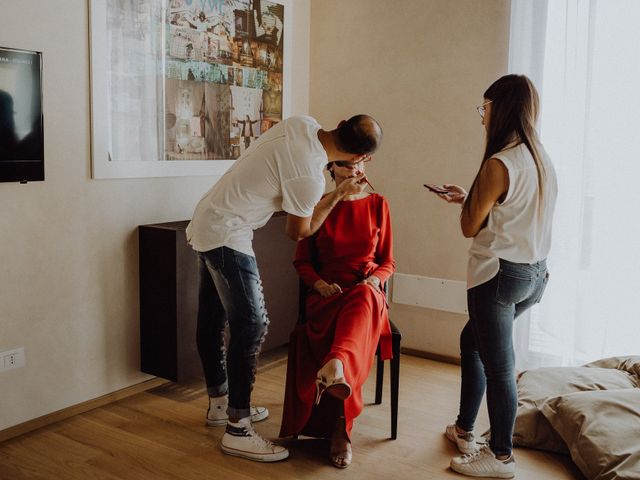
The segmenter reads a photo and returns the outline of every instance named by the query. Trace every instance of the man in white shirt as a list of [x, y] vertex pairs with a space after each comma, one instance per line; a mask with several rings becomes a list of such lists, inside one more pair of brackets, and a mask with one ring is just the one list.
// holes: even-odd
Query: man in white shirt
[[[336, 129], [326, 132], [312, 117], [298, 116], [282, 121], [256, 139], [225, 174], [199, 202], [187, 230], [187, 240], [199, 254], [200, 277], [197, 343], [209, 394], [208, 425], [226, 425], [226, 431], [222, 439], [222, 449], [225, 453], [263, 462], [279, 461], [288, 457], [288, 450], [261, 437], [252, 427], [252, 422], [267, 419], [267, 408], [249, 406], [260, 348], [266, 334], [268, 322], [260, 278], [252, 246], [253, 231], [265, 225], [274, 212], [283, 210], [287, 213], [286, 234], [296, 241], [315, 233], [335, 205], [344, 197], [362, 192], [367, 184], [364, 173], [357, 174], [324, 197], [325, 181], [323, 170], [328, 163], [339, 160], [357, 162], [368, 160], [382, 140], [382, 130], [374, 119], [366, 115], [358, 115], [340, 123]], [[225, 353], [223, 336], [226, 321], [230, 326], [229, 353]]]

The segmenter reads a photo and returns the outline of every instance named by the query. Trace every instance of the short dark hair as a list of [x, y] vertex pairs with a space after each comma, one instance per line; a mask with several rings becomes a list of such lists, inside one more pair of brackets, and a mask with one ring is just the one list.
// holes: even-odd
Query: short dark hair
[[336, 145], [340, 151], [352, 154], [366, 154], [373, 153], [380, 145], [382, 138], [382, 129], [375, 119], [367, 115], [360, 114], [352, 117], [348, 120], [341, 123], [335, 131], [335, 135]]

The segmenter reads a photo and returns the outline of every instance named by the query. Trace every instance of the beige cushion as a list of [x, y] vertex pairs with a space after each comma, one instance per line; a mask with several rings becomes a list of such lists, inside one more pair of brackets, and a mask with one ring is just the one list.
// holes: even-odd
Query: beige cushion
[[636, 380], [640, 381], [640, 356], [627, 356], [623, 357], [612, 357], [592, 362], [586, 365], [588, 367], [592, 367], [616, 369], [628, 372], [636, 378]]
[[572, 459], [589, 480], [631, 479], [640, 480], [640, 389], [617, 390], [578, 392], [552, 398], [541, 404], [541, 412], [569, 447]]
[[548, 398], [569, 393], [583, 391], [618, 389], [625, 389], [639, 386], [638, 378], [625, 371], [613, 368], [585, 367], [555, 367], [551, 368], [540, 368], [523, 372], [518, 379], [518, 407], [513, 439], [514, 445], [531, 447], [554, 452], [569, 453], [563, 440], [559, 437], [539, 410], [538, 405], [542, 405]]

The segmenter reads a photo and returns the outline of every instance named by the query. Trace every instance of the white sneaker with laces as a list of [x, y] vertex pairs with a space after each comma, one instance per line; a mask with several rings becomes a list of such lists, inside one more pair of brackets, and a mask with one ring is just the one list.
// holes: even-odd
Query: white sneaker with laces
[[515, 459], [513, 453], [507, 460], [499, 460], [487, 445], [484, 445], [474, 452], [457, 457], [454, 457], [451, 461], [450, 466], [453, 471], [464, 475], [476, 477], [507, 478], [513, 478], [515, 475]]
[[225, 433], [222, 438], [221, 448], [224, 453], [260, 462], [273, 462], [286, 459], [289, 455], [289, 451], [285, 448], [269, 441], [260, 436], [253, 428], [251, 423], [250, 416], [242, 419], [237, 423], [228, 422]]
[[[228, 395], [217, 397], [209, 397], [209, 406], [207, 412], [207, 418], [206, 422], [208, 426], [223, 426], [227, 424], [228, 418], [227, 412], [228, 402]], [[267, 419], [269, 415], [269, 410], [265, 407], [252, 407], [250, 408], [251, 418], [250, 416], [252, 422], [258, 422]]]
[[463, 434], [459, 434], [456, 429], [456, 424], [451, 424], [446, 426], [445, 432], [445, 436], [452, 442], [456, 444], [458, 448], [461, 453], [466, 454], [472, 453], [477, 450], [479, 447], [476, 442], [473, 432], [467, 432]]

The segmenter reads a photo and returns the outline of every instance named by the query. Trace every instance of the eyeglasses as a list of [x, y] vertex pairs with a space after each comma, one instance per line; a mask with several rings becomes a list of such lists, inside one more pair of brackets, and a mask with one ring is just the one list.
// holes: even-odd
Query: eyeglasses
[[351, 168], [358, 164], [360, 162], [341, 161], [335, 161], [333, 162], [336, 166], [346, 168]]
[[493, 102], [490, 100], [481, 105], [481, 106], [476, 107], [477, 111], [483, 120], [486, 112], [486, 105], [487, 105]]
[[361, 163], [366, 163], [372, 160], [374, 158], [370, 155], [366, 155], [361, 159], [357, 161], [352, 161], [340, 160], [332, 162], [336, 165], [336, 166], [346, 168], [350, 168]]

